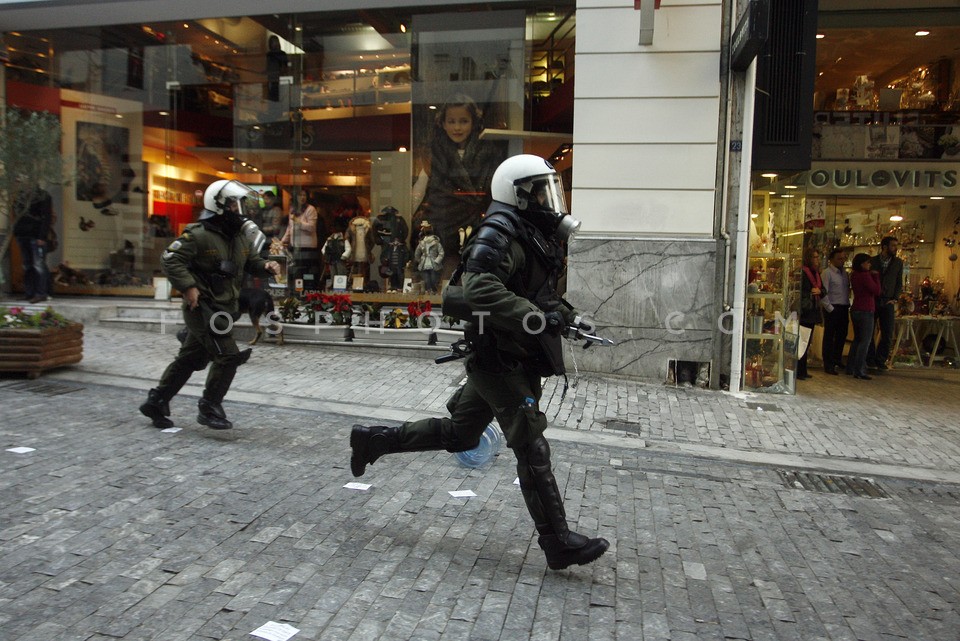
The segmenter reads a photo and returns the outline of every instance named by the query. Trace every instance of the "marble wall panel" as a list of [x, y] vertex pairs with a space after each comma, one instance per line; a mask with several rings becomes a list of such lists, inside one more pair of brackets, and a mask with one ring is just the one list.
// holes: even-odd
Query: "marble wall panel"
[[599, 333], [618, 342], [615, 348], [580, 350], [575, 355], [582, 370], [644, 378], [665, 380], [669, 359], [710, 361], [716, 323], [715, 265], [717, 243], [712, 239], [684, 239], [576, 238], [571, 244], [568, 261], [567, 298], [582, 312], [596, 323]]

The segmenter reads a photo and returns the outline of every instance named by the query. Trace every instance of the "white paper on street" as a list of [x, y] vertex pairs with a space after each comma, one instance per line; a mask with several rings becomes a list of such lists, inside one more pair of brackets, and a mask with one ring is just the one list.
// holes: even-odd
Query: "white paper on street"
[[293, 627], [287, 624], [270, 621], [260, 627], [249, 634], [265, 639], [268, 641], [286, 641], [299, 632], [299, 629]]
[[371, 486], [370, 484], [366, 484], [357, 482], [349, 482], [342, 487], [349, 489], [364, 491], [368, 490]]
[[514, 480], [513, 484], [518, 486], [520, 485], [520, 481], [518, 477]]
[[30, 452], [35, 451], [35, 448], [21, 446], [21, 447], [8, 448], [6, 451], [13, 452], [11, 453], [21, 454]]
[[176, 433], [182, 430], [182, 428], [176, 427], [169, 427], [171, 428], [166, 428], [161, 430], [161, 432], [168, 433]]
[[450, 491], [449, 493], [452, 497], [459, 498], [466, 498], [478, 496], [471, 490], [459, 490], [457, 491]]

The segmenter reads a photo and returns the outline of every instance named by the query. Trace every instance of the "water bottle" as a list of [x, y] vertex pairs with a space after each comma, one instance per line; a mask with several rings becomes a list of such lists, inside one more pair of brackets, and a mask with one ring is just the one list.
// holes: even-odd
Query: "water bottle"
[[500, 431], [496, 425], [490, 423], [485, 429], [482, 435], [478, 446], [470, 450], [455, 453], [456, 459], [463, 465], [470, 468], [477, 468], [491, 461], [500, 451], [502, 444], [502, 436]]

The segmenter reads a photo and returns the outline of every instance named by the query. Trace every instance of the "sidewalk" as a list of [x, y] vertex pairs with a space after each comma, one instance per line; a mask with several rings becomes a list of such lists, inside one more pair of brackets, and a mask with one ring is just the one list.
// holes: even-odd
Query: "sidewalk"
[[[178, 347], [174, 336], [87, 326], [84, 362], [33, 381], [0, 379], [0, 436], [6, 448], [33, 447], [29, 453], [0, 452], [0, 636], [11, 641], [254, 639], [249, 633], [271, 620], [300, 629], [293, 641], [392, 639], [797, 639], [955, 639], [960, 628], [960, 465], [960, 386], [954, 372], [890, 372], [869, 382], [815, 373], [796, 397], [735, 395], [592, 376], [582, 378], [561, 403], [562, 380], [548, 380], [544, 401], [558, 482], [564, 489], [568, 518], [579, 530], [609, 537], [612, 549], [593, 565], [560, 572], [547, 571], [517, 488], [513, 455], [504, 451], [487, 470], [467, 470], [444, 451], [385, 457], [361, 479], [370, 489], [350, 490], [348, 430], [354, 420], [401, 420], [438, 413], [463, 376], [462, 366], [343, 348], [261, 345], [239, 373], [224, 405], [237, 427], [229, 432], [208, 431], [193, 422], [202, 374], [171, 405], [180, 433], [159, 433], [135, 409]], [[838, 476], [869, 478], [888, 498], [808, 491], [798, 486], [836, 482]], [[468, 489], [477, 497], [456, 499], [447, 492]]]

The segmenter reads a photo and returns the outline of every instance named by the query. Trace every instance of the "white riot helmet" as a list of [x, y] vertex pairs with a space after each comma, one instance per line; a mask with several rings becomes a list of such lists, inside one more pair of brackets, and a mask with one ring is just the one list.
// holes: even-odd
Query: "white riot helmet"
[[492, 200], [514, 207], [520, 216], [539, 226], [547, 234], [551, 233], [561, 240], [566, 241], [576, 232], [581, 222], [571, 217], [567, 211], [561, 179], [552, 165], [543, 158], [535, 155], [523, 154], [507, 158], [496, 170], [492, 178], [491, 189]]
[[249, 217], [255, 213], [259, 202], [259, 198], [255, 191], [246, 185], [235, 180], [219, 180], [214, 182], [205, 190], [203, 198], [204, 210], [198, 219], [204, 220], [227, 213], [228, 205], [231, 200], [236, 200], [239, 205], [238, 213], [243, 216]]

